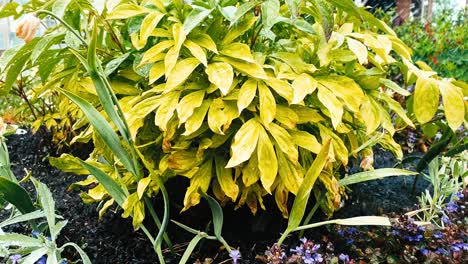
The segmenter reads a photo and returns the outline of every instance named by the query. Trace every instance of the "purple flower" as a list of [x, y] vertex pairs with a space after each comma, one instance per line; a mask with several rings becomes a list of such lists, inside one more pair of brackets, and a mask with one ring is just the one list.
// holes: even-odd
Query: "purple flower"
[[462, 243], [456, 243], [452, 244], [451, 249], [455, 252], [459, 252], [463, 250], [464, 251], [468, 251], [468, 244], [466, 243], [460, 242]]
[[400, 230], [392, 230], [392, 234], [395, 235], [400, 235]]
[[301, 238], [300, 241], [304, 244], [308, 243], [307, 242], [307, 238], [303, 237], [305, 238]]
[[440, 232], [436, 232], [438, 233], [433, 234], [433, 237], [437, 239], [439, 239], [443, 238], [443, 234]]
[[419, 231], [425, 231], [426, 230], [425, 226], [418, 226], [417, 229]]
[[357, 228], [353, 227], [352, 227], [348, 229], [348, 234], [353, 234], [357, 232], [358, 231]]
[[436, 251], [437, 255], [438, 254], [444, 255], [446, 252], [444, 249], [440, 248], [439, 247]]
[[36, 230], [32, 231], [32, 236], [33, 238], [37, 238], [39, 236], [40, 232], [38, 231], [34, 231]]
[[425, 248], [424, 248], [420, 250], [423, 255], [427, 256], [429, 254], [429, 250]]
[[237, 264], [239, 259], [241, 258], [241, 254], [239, 250], [232, 250], [229, 255], [232, 259], [233, 260], [233, 264]]
[[47, 260], [47, 258], [45, 255], [43, 256], [37, 261], [36, 262], [35, 264], [46, 264]]
[[316, 253], [318, 250], [319, 248], [320, 250], [320, 244], [317, 244], [312, 247], [312, 252]]
[[413, 145], [414, 144], [416, 143], [416, 139], [414, 134], [413, 132], [409, 132], [408, 137], [408, 143]]
[[447, 225], [450, 225], [451, 223], [450, 219], [446, 216], [444, 216], [446, 215], [442, 216], [442, 222]]
[[446, 211], [450, 213], [453, 213], [457, 211], [458, 207], [458, 205], [454, 204], [456, 203], [450, 202], [445, 208]]
[[461, 192], [457, 192], [456, 195], [459, 199], [463, 199], [464, 198], [464, 194]]
[[343, 253], [339, 255], [339, 260], [343, 261], [345, 263], [349, 262], [350, 260], [349, 256], [347, 254], [343, 254]]
[[338, 233], [340, 236], [344, 236], [345, 234], [344, 230], [340, 229], [339, 228]]
[[346, 242], [348, 245], [354, 243], [354, 240], [352, 239], [347, 239]]
[[10, 256], [9, 259], [10, 260], [12, 264], [19, 264], [19, 262], [22, 258], [22, 256], [18, 254], [17, 254]]

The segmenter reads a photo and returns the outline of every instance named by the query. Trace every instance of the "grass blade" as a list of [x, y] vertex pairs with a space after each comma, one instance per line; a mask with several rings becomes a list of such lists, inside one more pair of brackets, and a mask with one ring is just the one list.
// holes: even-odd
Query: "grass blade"
[[164, 214], [160, 229], [158, 234], [155, 240], [155, 248], [161, 263], [165, 263], [164, 260], [161, 247], [165, 232], [169, 223], [170, 212], [169, 209], [170, 209], [169, 198], [168, 194], [164, 186], [160, 180], [159, 182], [159, 187], [163, 196], [164, 204]]
[[78, 96], [68, 91], [62, 89], [58, 89], [66, 96], [77, 105], [78, 105], [83, 112], [91, 123], [95, 130], [109, 147], [117, 158], [119, 158], [123, 165], [131, 172], [136, 176], [136, 171], [133, 163], [130, 157], [127, 152], [122, 145], [117, 134], [114, 131], [110, 125], [104, 118], [90, 103]]
[[325, 225], [334, 224], [352, 226], [362, 226], [366, 225], [383, 226], [391, 226], [390, 218], [386, 217], [376, 216], [362, 216], [360, 217], [356, 217], [344, 219], [338, 219], [320, 222], [302, 226], [296, 228], [291, 230], [291, 232], [309, 229]]
[[197, 245], [203, 237], [202, 235], [198, 234], [191, 240], [180, 261], [179, 264], [186, 264], [192, 254], [193, 251]]
[[33, 178], [32, 180], [34, 184], [37, 191], [37, 195], [43, 210], [46, 217], [47, 223], [49, 227], [49, 231], [51, 236], [52, 241], [55, 241], [57, 237], [56, 229], [54, 228], [55, 226], [56, 221], [55, 214], [55, 202], [50, 191], [45, 184], [42, 183], [38, 181]]
[[79, 254], [83, 262], [83, 264], [90, 264], [92, 263], [87, 255], [77, 244], [73, 243], [66, 243], [59, 249], [64, 249], [66, 247], [73, 247]]
[[120, 186], [118, 182], [117, 182], [108, 175], [101, 170], [96, 167], [86, 163], [86, 162], [80, 160], [81, 165], [91, 173], [91, 174], [95, 176], [99, 183], [103, 185], [104, 188], [109, 194], [121, 207], [124, 202], [125, 202], [126, 198], [126, 196], [124, 192]]
[[339, 181], [340, 186], [345, 186], [362, 182], [385, 178], [385, 177], [398, 176], [405, 176], [416, 175], [419, 173], [401, 169], [384, 168], [386, 169], [380, 169], [358, 173], [348, 176], [340, 180]]

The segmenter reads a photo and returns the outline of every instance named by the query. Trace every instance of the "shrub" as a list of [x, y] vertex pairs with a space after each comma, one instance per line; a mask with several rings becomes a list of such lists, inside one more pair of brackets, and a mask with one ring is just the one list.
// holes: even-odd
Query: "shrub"
[[[14, 86], [18, 73], [25, 69], [37, 69], [35, 78], [39, 79], [45, 90], [60, 92], [59, 103], [74, 111], [79, 107], [86, 118], [80, 118], [73, 126], [81, 134], [72, 141], [93, 141], [95, 148], [88, 160], [82, 161], [69, 155], [50, 160], [52, 164], [66, 171], [93, 176], [77, 184], [91, 187], [83, 197], [86, 202], [103, 202], [101, 214], [115, 202], [124, 209], [124, 217], [132, 216], [135, 228], [141, 227], [146, 211], [158, 222], [149, 199], [165, 189], [163, 183], [174, 177], [184, 177], [191, 181], [185, 195], [183, 211], [197, 205], [204, 194], [211, 191], [219, 201], [249, 206], [253, 213], [262, 208], [264, 195], [274, 195], [278, 206], [285, 218], [289, 215], [287, 203], [289, 194], [297, 195], [292, 213], [289, 232], [300, 224], [311, 191], [317, 197], [325, 196], [320, 205], [322, 210], [329, 215], [339, 206], [344, 187], [339, 185], [340, 169], [346, 167], [349, 157], [372, 156], [372, 146], [378, 144], [402, 158], [401, 148], [392, 138], [397, 129], [430, 121], [439, 108], [439, 98], [441, 93], [448, 124], [455, 130], [464, 122], [465, 109], [461, 84], [439, 78], [422, 64], [420, 69], [411, 62], [411, 51], [388, 26], [350, 1], [230, 1], [149, 1], [124, 1], [120, 4], [94, 5], [89, 1], [58, 1], [53, 4], [27, 6], [24, 10], [36, 11], [39, 18], [49, 14], [60, 22], [44, 34], [3, 58], [7, 65], [2, 72], [6, 80], [1, 89], [8, 91]], [[410, 96], [410, 92], [391, 81], [393, 71], [403, 72], [407, 85], [416, 84], [411, 111], [405, 111], [392, 95]]]

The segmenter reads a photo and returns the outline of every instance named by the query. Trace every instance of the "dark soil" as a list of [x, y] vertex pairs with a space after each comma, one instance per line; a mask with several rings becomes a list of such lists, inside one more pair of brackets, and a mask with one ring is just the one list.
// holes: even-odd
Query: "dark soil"
[[[50, 137], [46, 132], [33, 135], [29, 133], [25, 135], [12, 135], [7, 139], [14, 173], [19, 178], [23, 178], [26, 169], [32, 172], [34, 177], [46, 184], [51, 190], [56, 201], [57, 210], [64, 218], [69, 220], [68, 224], [62, 232], [60, 243], [71, 241], [81, 245], [94, 263], [159, 263], [151, 246], [143, 232], [132, 230], [131, 220], [121, 218], [121, 213], [118, 209], [115, 213], [109, 212], [98, 222], [97, 204], [84, 204], [79, 196], [79, 191], [66, 191], [69, 185], [82, 179], [82, 177], [62, 172], [50, 166], [47, 159], [48, 155], [59, 156], [58, 152], [50, 142]], [[286, 221], [276, 209], [269, 212], [259, 211], [254, 218], [245, 207], [235, 211], [232, 205], [227, 205], [224, 210], [225, 218], [223, 233], [232, 246], [239, 247], [243, 255], [243, 263], [256, 263], [255, 256], [264, 252], [266, 248], [274, 243], [286, 226]], [[404, 208], [414, 206], [417, 202], [416, 196], [412, 192], [414, 177], [394, 177], [382, 180], [354, 185], [350, 194], [350, 199], [345, 202], [345, 206], [337, 212], [335, 217], [339, 218], [363, 215], [379, 215], [391, 212], [402, 212]], [[174, 202], [171, 209], [171, 218], [195, 228], [205, 230], [210, 226], [211, 214], [208, 206], [203, 203], [199, 206], [180, 215], [181, 204], [187, 182], [182, 179], [175, 179], [168, 183], [169, 194]], [[198, 259], [212, 258], [215, 264], [230, 259], [218, 243], [204, 242], [193, 255], [194, 260]], [[181, 253], [192, 235], [172, 225], [168, 232]], [[376, 168], [391, 167], [397, 162], [388, 152], [376, 150]], [[85, 158], [91, 146], [80, 146], [68, 151]], [[167, 253], [167, 263], [177, 263], [181, 255]], [[427, 185], [426, 181], [420, 180], [415, 193], [420, 194]], [[266, 199], [266, 208], [276, 208], [274, 202], [270, 199]], [[307, 235], [315, 236], [322, 230], [316, 229]], [[155, 207], [161, 207], [161, 201], [156, 201]], [[67, 255], [72, 259], [77, 259], [77, 255]], [[315, 220], [323, 220], [320, 215]], [[27, 186], [31, 191], [33, 186]]]

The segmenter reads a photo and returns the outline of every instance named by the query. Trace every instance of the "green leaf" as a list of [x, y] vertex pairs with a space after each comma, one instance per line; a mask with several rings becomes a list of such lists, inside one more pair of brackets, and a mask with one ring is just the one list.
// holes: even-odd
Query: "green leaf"
[[204, 238], [203, 235], [199, 234], [192, 239], [188, 245], [188, 246], [181, 258], [179, 264], [186, 264], [189, 260], [191, 256], [193, 251], [197, 245], [200, 241], [200, 240]]
[[32, 252], [21, 261], [22, 264], [32, 264], [37, 263], [38, 260], [48, 252], [48, 248], [44, 246], [42, 247], [37, 249], [32, 251]]
[[187, 35], [205, 19], [214, 9], [206, 9], [202, 7], [198, 6], [195, 6], [186, 18], [183, 25], [184, 31], [185, 31]]
[[439, 99], [440, 93], [435, 80], [429, 78], [419, 77], [416, 83], [413, 102], [413, 110], [418, 121], [422, 124], [426, 123], [430, 121], [437, 111], [439, 104]]
[[240, 113], [251, 104], [255, 97], [257, 89], [257, 82], [255, 79], [251, 79], [249, 78], [242, 86], [240, 89], [238, 98], [237, 103], [239, 113]]
[[147, 41], [148, 38], [161, 20], [164, 16], [165, 15], [161, 13], [156, 11], [152, 11], [154, 12], [149, 13], [143, 20], [141, 25], [140, 32], [139, 44], [144, 47], [146, 45]]
[[100, 136], [112, 151], [114, 155], [118, 158], [127, 169], [135, 175], [136, 173], [133, 162], [127, 152], [122, 145], [117, 134], [114, 131], [110, 125], [100, 113], [89, 103], [83, 99], [72, 93], [62, 89], [58, 89], [78, 106], [83, 112], [86, 116], [94, 128], [96, 133]]
[[236, 22], [248, 12], [254, 8], [255, 6], [259, 4], [259, 1], [251, 1], [243, 3], [239, 6], [231, 19], [230, 18], [231, 25], [235, 24]]
[[454, 85], [447, 81], [439, 81], [439, 87], [442, 97], [444, 108], [445, 116], [447, 120], [448, 124], [453, 131], [456, 131], [463, 123], [465, 119], [464, 117], [465, 113], [465, 109], [464, 98], [462, 90]]
[[44, 246], [43, 241], [39, 239], [30, 237], [25, 235], [14, 233], [6, 233], [0, 235], [0, 244], [5, 247], [13, 246], [30, 247], [39, 247]]
[[217, 201], [213, 198], [205, 193], [201, 193], [201, 194], [205, 200], [206, 199], [211, 209], [213, 221], [214, 230], [213, 230], [215, 235], [219, 241], [223, 241], [222, 235], [223, 221], [224, 221], [223, 212], [221, 207]]
[[200, 63], [197, 58], [188, 58], [177, 62], [174, 68], [168, 77], [166, 84], [166, 92], [172, 91], [173, 90], [177, 87], [183, 84], [190, 76], [195, 69]]
[[32, 179], [37, 191], [37, 195], [40, 202], [42, 208], [46, 217], [49, 228], [49, 230], [52, 241], [56, 241], [58, 233], [55, 228], [54, 228], [56, 224], [55, 211], [55, 202], [52, 196], [52, 194], [45, 184], [42, 183], [34, 179]]
[[158, 179], [158, 185], [161, 191], [163, 197], [164, 205], [164, 214], [162, 222], [155, 240], [155, 246], [159, 259], [161, 263], [164, 263], [164, 258], [162, 252], [161, 245], [162, 247], [162, 242], [164, 238], [170, 218], [170, 204], [169, 202], [170, 200], [166, 189], [162, 182]]
[[60, 248], [63, 249], [66, 247], [73, 247], [79, 254], [83, 262], [83, 264], [90, 264], [92, 263], [87, 255], [79, 246], [74, 243], [70, 243], [70, 242], [65, 244]]
[[[258, 162], [258, 166], [260, 174], [260, 179], [263, 186], [267, 192], [271, 194], [271, 187], [275, 181], [278, 173], [278, 163], [276, 155], [274, 150], [273, 145], [268, 135], [262, 127], [259, 132], [257, 151]], [[270, 126], [274, 125], [272, 123]]]
[[67, 7], [71, 1], [72, 0], [55, 0], [52, 7], [52, 11], [57, 17], [62, 18], [64, 14]]
[[0, 177], [0, 193], [3, 199], [15, 206], [20, 212], [24, 214], [32, 212], [36, 210], [30, 197], [27, 191], [18, 184], [3, 177]]
[[379, 179], [382, 179], [386, 177], [399, 176], [405, 176], [416, 175], [419, 173], [401, 169], [395, 169], [387, 168], [385, 169], [380, 169], [358, 173], [348, 176], [340, 180], [339, 181], [340, 186], [347, 186], [353, 184]]
[[125, 201], [127, 196], [125, 194], [123, 190], [120, 186], [119, 183], [108, 175], [98, 168], [85, 162], [80, 160], [80, 162], [84, 168], [90, 172], [98, 181], [104, 188], [111, 197], [121, 206], [122, 206]]
[[268, 87], [262, 82], [258, 82], [259, 99], [260, 101], [259, 106], [260, 116], [262, 121], [264, 125], [267, 125], [271, 123], [275, 117], [276, 113], [276, 102], [274, 97], [272, 93]]
[[7, 226], [19, 223], [33, 220], [41, 218], [44, 218], [45, 216], [44, 212], [40, 211], [41, 210], [37, 210], [29, 213], [18, 215], [11, 217], [0, 223], [0, 228], [3, 228]]
[[234, 138], [234, 141], [231, 146], [232, 154], [231, 158], [227, 164], [226, 168], [231, 168], [237, 166], [242, 163], [249, 159], [256, 148], [260, 132], [263, 129], [259, 123], [253, 118], [242, 125], [242, 126], [236, 134]]
[[317, 179], [320, 174], [325, 166], [328, 160], [331, 143], [329, 139], [327, 142], [323, 144], [322, 149], [307, 172], [305, 176], [302, 184], [294, 201], [289, 220], [288, 225], [288, 229], [292, 230], [298, 227], [304, 215], [309, 197]]
[[233, 68], [227, 63], [221, 62], [213, 63], [209, 64], [205, 71], [206, 71], [209, 81], [219, 88], [223, 96], [225, 96], [229, 93], [231, 85], [232, 85], [234, 76]]
[[344, 219], [338, 219], [321, 222], [298, 227], [291, 231], [297, 231], [309, 229], [325, 225], [334, 224], [350, 226], [362, 226], [366, 225], [373, 226], [391, 226], [391, 223], [389, 218], [388, 217], [376, 216], [359, 216], [361, 217], [356, 217]]
[[42, 37], [35, 46], [31, 54], [31, 62], [34, 64], [38, 58], [42, 55], [44, 51], [48, 50], [51, 46], [58, 43], [63, 39], [64, 35], [65, 34], [62, 33], [58, 34], [49, 34]]

